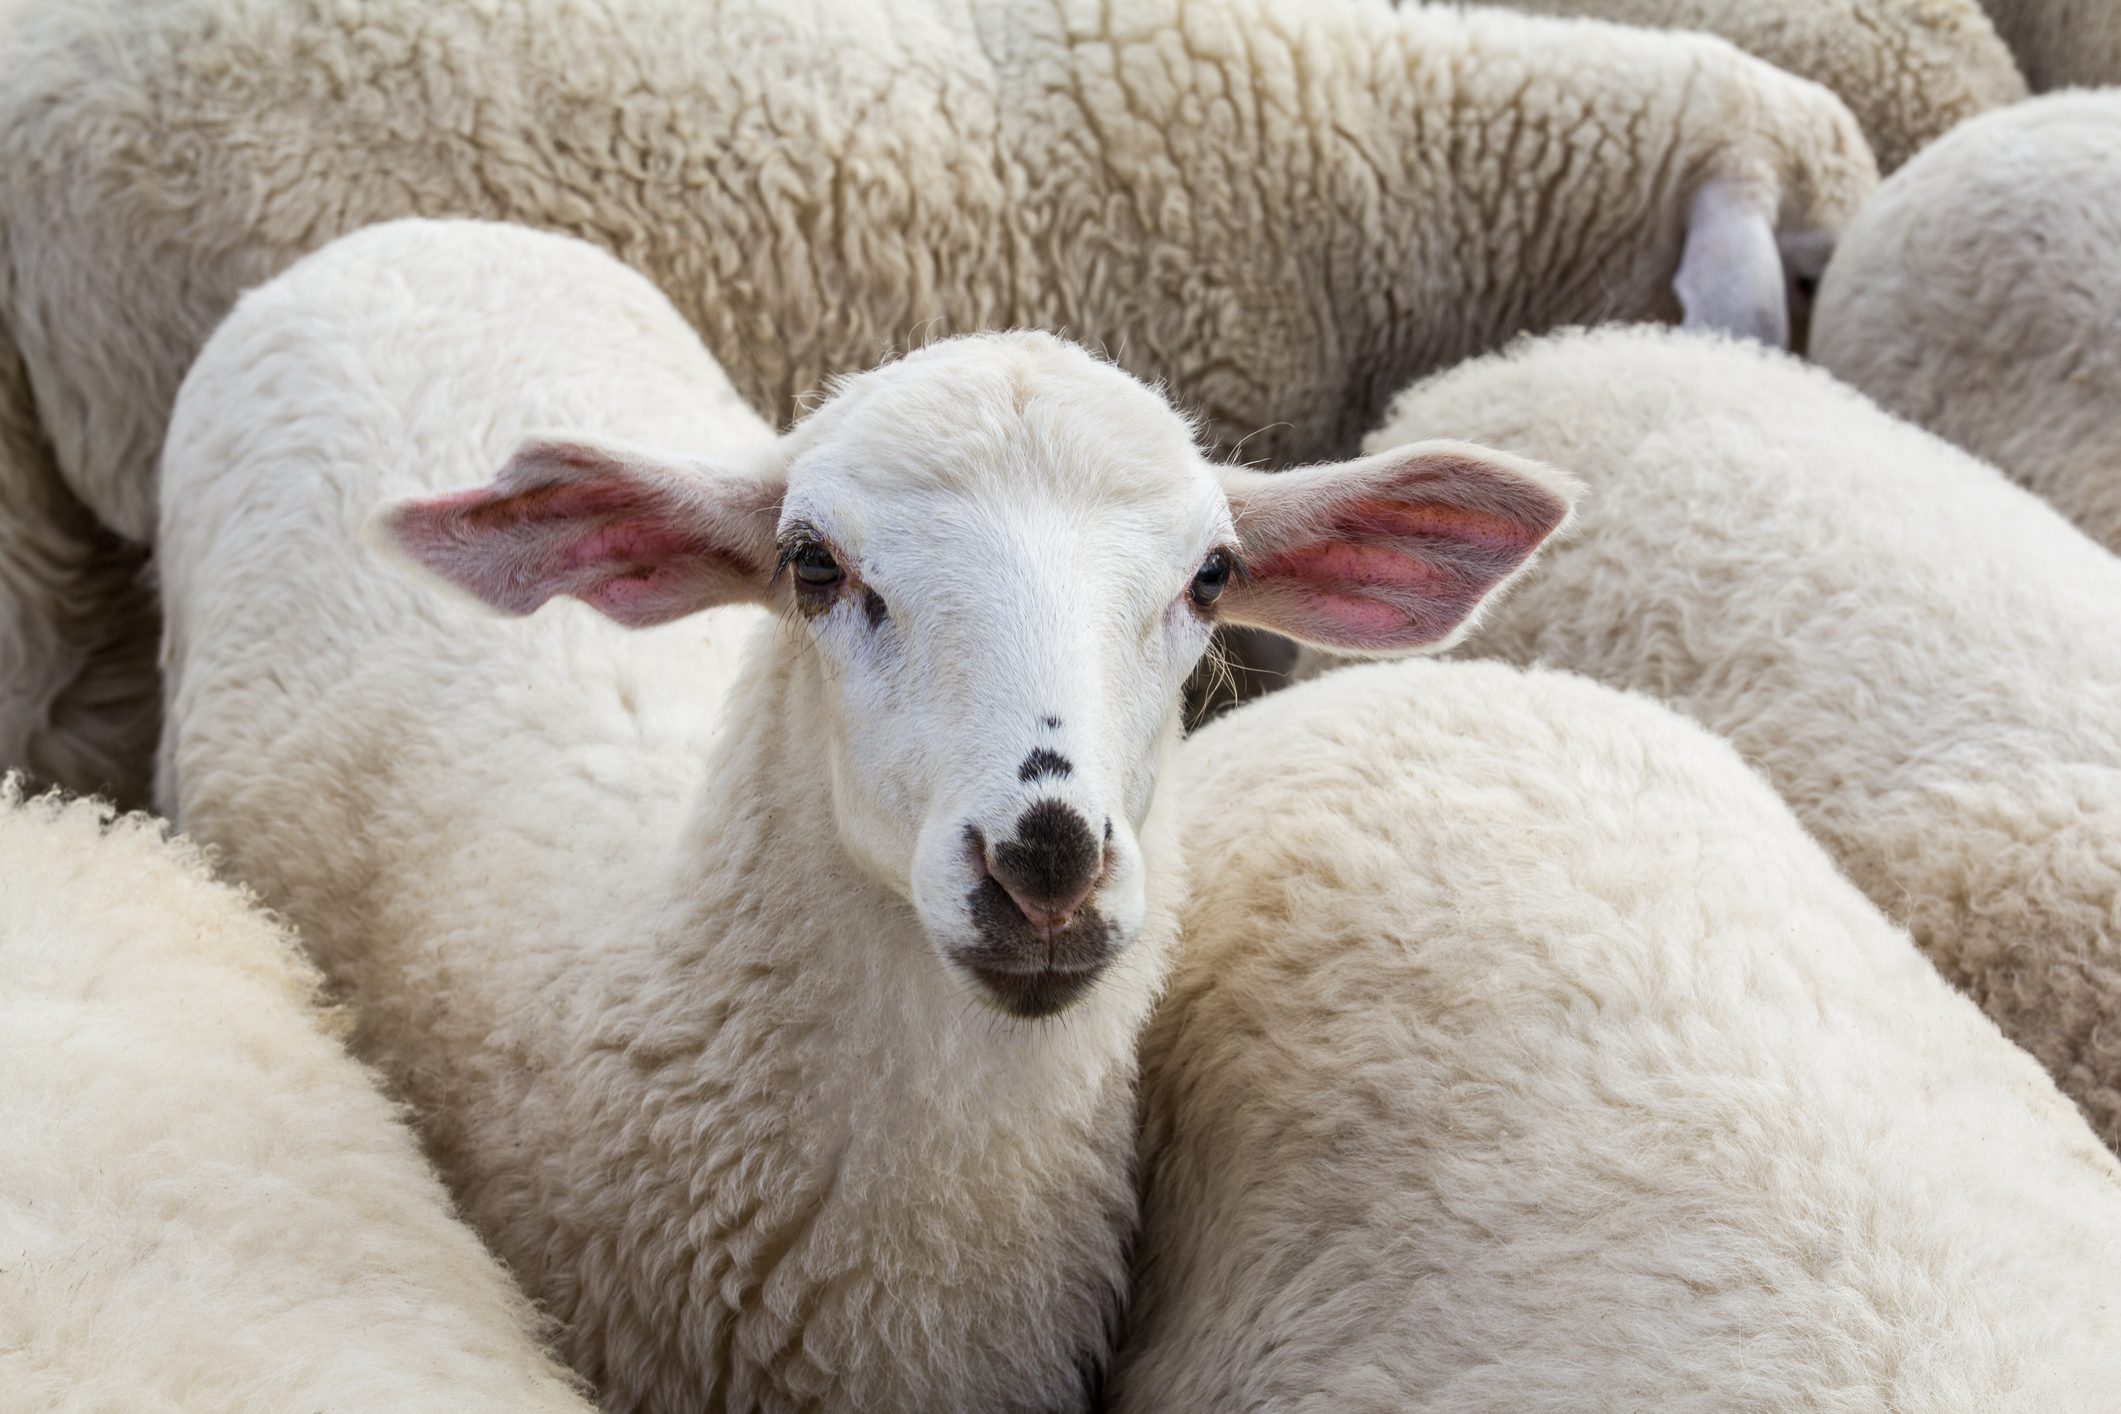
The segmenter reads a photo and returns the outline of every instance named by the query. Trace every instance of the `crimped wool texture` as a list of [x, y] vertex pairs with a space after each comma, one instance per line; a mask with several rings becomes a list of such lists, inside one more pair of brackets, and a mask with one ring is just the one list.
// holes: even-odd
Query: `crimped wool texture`
[[1501, 0], [1521, 12], [1586, 17], [1634, 25], [1710, 32], [1781, 68], [1823, 84], [1842, 98], [1859, 120], [1883, 171], [1890, 172], [1959, 122], [2027, 96], [2026, 80], [1978, 0]]
[[[171, 428], [159, 562], [167, 596], [172, 696], [161, 787], [182, 821], [289, 918], [360, 1012], [355, 1045], [404, 1090], [467, 1216], [562, 1326], [561, 1347], [612, 1409], [1079, 1409], [1107, 1356], [1132, 1224], [1135, 1040], [1161, 976], [1179, 880], [1152, 875], [1144, 933], [1090, 996], [1048, 1023], [1018, 1023], [980, 1009], [936, 955], [912, 909], [841, 847], [828, 742], [836, 729], [816, 647], [797, 623], [749, 606], [722, 607], [653, 630], [625, 631], [576, 601], [506, 620], [401, 577], [358, 542], [366, 518], [393, 497], [485, 482], [528, 433], [555, 430], [739, 457], [772, 439], [675, 311], [646, 281], [586, 244], [501, 225], [399, 222], [344, 239], [243, 300], [190, 373]], [[1170, 854], [1161, 813], [1143, 831], [1145, 853]]]
[[2114, 551], [2121, 551], [2121, 88], [2046, 96], [1969, 123], [1896, 175], [1860, 213], [1837, 251], [1822, 285], [1812, 331], [1811, 356], [1885, 406], [1994, 462]]
[[13, 780], [0, 785], [0, 1407], [13, 1414], [104, 1411], [145, 1414], [425, 1411], [588, 1411], [537, 1339], [534, 1315], [505, 1272], [461, 1223], [394, 1106], [336, 1040], [334, 1019], [317, 1006], [318, 979], [290, 937], [237, 890], [212, 880], [201, 852], [140, 815], [116, 819], [100, 804], [24, 798]]
[[152, 669], [122, 543], [147, 545], [155, 518], [153, 463], [179, 377], [237, 294], [338, 233], [399, 215], [480, 216], [549, 227], [591, 239], [650, 276], [693, 323], [751, 404], [779, 420], [825, 378], [939, 334], [1008, 326], [1055, 328], [1096, 344], [1206, 418], [1216, 440], [1276, 462], [1348, 453], [1405, 380], [1528, 330], [1610, 317], [1668, 318], [1690, 199], [1712, 177], [1746, 185], [1793, 231], [1836, 232], [1876, 180], [1861, 130], [1834, 96], [1705, 37], [1313, 0], [335, 0], [75, 0], [6, 7], [0, 30], [10, 81], [0, 93], [0, 500], [24, 510], [0, 519], [0, 760], [137, 797], [152, 734]]
[[1921, 1414], [2108, 1409], [2121, 1382], [2121, 1170], [2053, 1085], [1862, 898], [1730, 747], [1657, 706], [1565, 675], [1482, 664], [1397, 664], [1354, 669], [1241, 708], [1188, 743], [1177, 776], [1197, 878], [1177, 969], [1145, 1043], [1144, 1223], [1133, 1331], [1117, 1377], [1117, 1410], [1351, 1411], [1800, 1410]]
[[1822, 371], [1756, 347], [1638, 327], [1538, 339], [1415, 385], [1396, 404], [1373, 447], [1448, 434], [1535, 456], [1575, 471], [1589, 484], [1572, 542], [1548, 549], [1539, 571], [1489, 614], [1468, 652], [1563, 667], [1661, 698], [1730, 740], [1764, 772], [1849, 874], [2010, 1036], [2044, 1062], [2110, 1145], [2121, 1141], [2121, 807], [2121, 562], [1993, 468], [1884, 412]]
[[2010, 45], [2035, 92], [2067, 87], [2121, 84], [2121, 8], [2111, 0], [1982, 0], [1997, 30]]

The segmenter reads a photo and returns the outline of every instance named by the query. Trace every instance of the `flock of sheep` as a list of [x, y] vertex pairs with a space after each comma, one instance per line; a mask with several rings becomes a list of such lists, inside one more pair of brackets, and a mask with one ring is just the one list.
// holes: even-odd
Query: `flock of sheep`
[[[7, 0], [0, 17], [0, 763], [0, 1005], [0, 1410], [2103, 1410], [2121, 1406], [2121, 86], [2121, 5], [2112, 1], [1512, 0], [1508, 9], [1337, 0]], [[1189, 680], [1229, 629], [1299, 644], [1287, 685], [1182, 734]]]

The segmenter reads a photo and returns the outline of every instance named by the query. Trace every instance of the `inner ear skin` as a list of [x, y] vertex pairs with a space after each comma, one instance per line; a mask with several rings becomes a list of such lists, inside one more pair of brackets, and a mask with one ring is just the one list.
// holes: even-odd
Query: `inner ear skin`
[[1567, 509], [1558, 500], [1542, 497], [1545, 506], [1504, 509], [1436, 502], [1413, 504], [1382, 498], [1366, 498], [1351, 503], [1336, 522], [1342, 535], [1431, 537], [1447, 548], [1479, 548], [1521, 555], [1543, 537], [1545, 530], [1534, 527], [1556, 524]]
[[1360, 617], [1382, 630], [1399, 617], [1463, 616], [1496, 579], [1512, 571], [1544, 535], [1529, 534], [1521, 522], [1471, 507], [1366, 498], [1347, 505], [1327, 523], [1272, 551], [1258, 562], [1254, 586], [1234, 585], [1231, 597], [1238, 603], [1291, 593], [1304, 597], [1327, 596], [1347, 601]]
[[1362, 651], [1403, 651], [1448, 640], [1490, 592], [1513, 575], [1569, 514], [1569, 498], [1531, 478], [1469, 458], [1440, 453], [1416, 454], [1372, 473], [1369, 485], [1336, 493], [1330, 475], [1309, 486], [1260, 486], [1238, 517], [1255, 549], [1254, 572], [1224, 595], [1227, 621], [1263, 627], [1327, 646]]
[[733, 551], [671, 528], [622, 523], [597, 528], [564, 552], [564, 558], [588, 581], [577, 587], [570, 581], [563, 589], [619, 622], [644, 626], [667, 621], [696, 611], [698, 601], [715, 579], [757, 580], [759, 570]]
[[641, 497], [624, 489], [595, 483], [560, 483], [497, 496], [485, 490], [463, 494], [467, 503], [456, 521], [465, 528], [487, 531], [545, 521], [575, 521], [634, 513], [640, 508]]
[[1489, 579], [1509, 573], [1529, 555], [1566, 514], [1567, 505], [1548, 497], [1547, 504], [1498, 513], [1481, 507], [1436, 503], [1411, 504], [1380, 498], [1366, 498], [1349, 505], [1316, 540], [1269, 558], [1262, 566], [1263, 573], [1288, 572], [1291, 557], [1310, 557], [1331, 575], [1356, 583], [1420, 591], [1428, 585], [1443, 593], [1465, 574]]

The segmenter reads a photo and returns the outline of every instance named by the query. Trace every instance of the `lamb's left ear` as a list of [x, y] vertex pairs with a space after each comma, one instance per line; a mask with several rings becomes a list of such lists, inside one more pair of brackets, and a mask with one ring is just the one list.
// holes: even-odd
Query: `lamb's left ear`
[[407, 500], [385, 508], [369, 524], [370, 539], [383, 548], [505, 613], [528, 614], [555, 596], [580, 598], [622, 624], [639, 627], [663, 623], [719, 604], [763, 599], [768, 593], [783, 484], [719, 469], [694, 459], [618, 444], [536, 438], [520, 447], [488, 486], [442, 496]]
[[1247, 570], [1218, 601], [1218, 616], [1230, 622], [1264, 628], [1318, 646], [1359, 654], [1445, 649], [1464, 635], [1484, 601], [1523, 569], [1542, 542], [1566, 522], [1580, 488], [1573, 478], [1538, 463], [1467, 444], [1428, 441], [1351, 461], [1280, 473], [1222, 470]]

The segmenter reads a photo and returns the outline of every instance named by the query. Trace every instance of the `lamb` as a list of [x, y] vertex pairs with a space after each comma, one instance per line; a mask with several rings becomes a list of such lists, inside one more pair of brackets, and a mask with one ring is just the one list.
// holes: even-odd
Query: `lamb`
[[[965, 336], [854, 378], [779, 439], [748, 409], [674, 309], [644, 279], [578, 241], [482, 223], [398, 222], [347, 237], [244, 299], [200, 355], [172, 414], [159, 541], [172, 697], [160, 779], [181, 820], [296, 923], [361, 1016], [355, 1045], [407, 1093], [468, 1217], [562, 1326], [562, 1349], [613, 1409], [1058, 1409], [1084, 1405], [1108, 1353], [1133, 1217], [1135, 1043], [1164, 972], [1182, 865], [1156, 777], [1176, 738], [1179, 691], [1219, 618], [1377, 652], [1446, 644], [1567, 514], [1572, 483], [1533, 465], [1448, 443], [1280, 475], [1208, 466], [1185, 419], [1131, 377], [1046, 334]], [[356, 534], [382, 502], [381, 543], [484, 604], [448, 600], [390, 572]], [[436, 496], [503, 462], [493, 484]]]
[[0, 1408], [17, 1412], [120, 1410], [143, 1414], [196, 1410], [590, 1411], [538, 1340], [534, 1315], [507, 1275], [454, 1215], [437, 1178], [376, 1081], [343, 1051], [317, 1001], [319, 979], [289, 936], [233, 889], [212, 880], [200, 851], [142, 815], [118, 819], [97, 803], [25, 798], [14, 780], [0, 784], [0, 1206]]
[[825, 379], [942, 333], [1015, 325], [1071, 330], [1204, 417], [1215, 442], [1276, 465], [1350, 454], [1390, 391], [1529, 327], [1682, 312], [1695, 320], [1776, 338], [1784, 320], [1776, 233], [1809, 262], [1876, 182], [1856, 121], [1832, 95], [1703, 37], [1314, 0], [1068, 0], [1006, 6], [955, 0], [528, 0], [374, 0], [355, 8], [261, 0], [81, 0], [10, 8], [0, 22], [12, 63], [0, 110], [1, 502], [25, 508], [0, 523], [0, 756], [75, 785], [138, 793], [153, 732], [152, 621], [122, 549], [150, 543], [156, 512], [152, 465], [180, 374], [238, 293], [334, 235], [393, 216], [485, 216], [591, 238], [649, 275], [681, 306], [753, 406], [780, 420]]
[[1821, 288], [1813, 354], [1831, 370], [1887, 407], [1990, 460], [2058, 508], [2093, 538], [2121, 552], [2121, 349], [2113, 336], [2121, 310], [2121, 89], [2046, 96], [1968, 124], [1894, 177], [1853, 223]]
[[2015, 60], [1977, 0], [1750, 0], [1743, 4], [1724, 0], [1504, 0], [1513, 10], [1538, 14], [1587, 17], [1633, 25], [1712, 32], [1776, 66], [1819, 82], [1843, 98], [1858, 119], [1882, 170], [1890, 173], [1920, 149], [1962, 121], [2025, 98], [2028, 88]]
[[1448, 432], [1571, 467], [1592, 484], [1578, 537], [1486, 622], [1472, 652], [1570, 669], [1662, 699], [1733, 742], [1769, 778], [1857, 884], [2016, 1041], [2046, 1065], [2110, 1144], [2121, 1143], [2121, 826], [2121, 562], [1988, 465], [1885, 413], [1820, 370], [1750, 346], [1640, 327], [1553, 336], [1436, 376], [1404, 393], [1371, 448]]
[[2108, 0], [1983, 0], [1997, 30], [2012, 49], [2035, 92], [2074, 86], [2121, 85], [2121, 12]]
[[1115, 1410], [2091, 1410], [2121, 1389], [2121, 1169], [2051, 1082], [1875, 912], [1728, 746], [1653, 704], [1563, 674], [1472, 663], [1365, 666], [1251, 704], [1190, 739], [1172, 773], [1197, 874], [1172, 983], [1144, 1041], [1143, 1230], [1134, 1323], [1115, 1375]]

